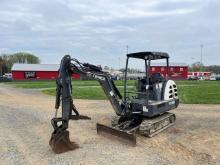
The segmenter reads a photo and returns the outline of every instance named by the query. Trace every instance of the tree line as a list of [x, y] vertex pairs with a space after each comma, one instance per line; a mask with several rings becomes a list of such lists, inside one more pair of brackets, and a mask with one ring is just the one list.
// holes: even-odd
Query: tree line
[[39, 57], [35, 56], [34, 54], [23, 52], [17, 52], [19, 53], [9, 54], [1, 54], [0, 57], [0, 75], [5, 75], [3, 74], [11, 72], [11, 69], [14, 63], [32, 64], [39, 64], [40, 62], [40, 61]]
[[194, 63], [189, 67], [189, 71], [192, 72], [197, 72], [201, 71], [205, 72], [203, 71], [211, 72], [216, 74], [220, 74], [220, 66], [218, 65], [203, 66], [205, 65], [200, 62], [196, 62]]

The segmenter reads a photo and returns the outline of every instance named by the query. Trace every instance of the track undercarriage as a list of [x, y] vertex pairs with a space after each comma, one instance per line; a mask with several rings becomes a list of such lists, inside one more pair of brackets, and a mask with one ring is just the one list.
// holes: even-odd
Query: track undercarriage
[[118, 137], [127, 143], [127, 142], [133, 146], [137, 145], [136, 144], [136, 138], [135, 134], [139, 134], [148, 137], [152, 137], [159, 133], [167, 128], [168, 128], [174, 124], [176, 118], [174, 114], [167, 112], [159, 116], [152, 118], [143, 118], [141, 119], [137, 116], [133, 118], [125, 118], [117, 116], [113, 117], [112, 120], [112, 126], [110, 127], [104, 125], [98, 124], [97, 125], [97, 133], [104, 132]]

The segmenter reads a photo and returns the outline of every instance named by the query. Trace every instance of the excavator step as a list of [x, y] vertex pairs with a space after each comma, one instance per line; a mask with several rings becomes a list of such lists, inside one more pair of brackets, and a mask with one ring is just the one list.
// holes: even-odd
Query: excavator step
[[109, 138], [111, 137], [107, 135], [111, 135], [115, 137], [120, 141], [132, 146], [136, 146], [136, 137], [135, 135], [125, 131], [119, 130], [113, 127], [111, 127], [98, 123], [96, 125], [97, 130], [97, 134], [101, 134], [105, 136], [106, 134]]

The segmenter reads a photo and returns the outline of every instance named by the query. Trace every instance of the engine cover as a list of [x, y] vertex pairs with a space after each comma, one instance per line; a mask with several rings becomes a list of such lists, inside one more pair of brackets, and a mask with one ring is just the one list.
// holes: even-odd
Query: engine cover
[[167, 80], [164, 85], [163, 92], [163, 100], [169, 100], [178, 99], [177, 85], [176, 84], [173, 80]]

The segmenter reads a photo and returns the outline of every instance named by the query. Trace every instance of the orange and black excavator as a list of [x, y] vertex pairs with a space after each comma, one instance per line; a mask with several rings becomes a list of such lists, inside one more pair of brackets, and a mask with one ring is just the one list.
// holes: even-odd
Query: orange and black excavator
[[[55, 107], [56, 111], [55, 116], [51, 121], [54, 130], [51, 136], [49, 143], [52, 149], [56, 153], [60, 153], [75, 149], [78, 145], [70, 141], [68, 128], [69, 120], [91, 119], [89, 117], [80, 115], [73, 103], [71, 76], [74, 73], [80, 74], [82, 77], [91, 78], [98, 81], [103, 90], [110, 102], [116, 114], [116, 115], [112, 120], [112, 125], [108, 126], [98, 123], [97, 124], [97, 133], [108, 133], [123, 139], [124, 140], [134, 146], [136, 145], [136, 138], [135, 134], [140, 134], [149, 137], [151, 137], [174, 124], [176, 119], [175, 114], [166, 111], [177, 108], [179, 101], [177, 91], [177, 87], [174, 81], [168, 79], [169, 75], [169, 56], [167, 53], [157, 52], [139, 52], [135, 53], [127, 54], [126, 65], [124, 79], [124, 96], [122, 96], [108, 72], [104, 72], [100, 67], [87, 63], [82, 63], [68, 55], [66, 55], [62, 58], [59, 71], [59, 75], [56, 81], [57, 86], [56, 91], [56, 100]], [[136, 92], [129, 92], [127, 88], [128, 70], [129, 58], [135, 58], [144, 61], [146, 73], [144, 77], [137, 80]], [[151, 60], [166, 59], [167, 74], [165, 79], [160, 73], [151, 74], [150, 70]], [[57, 112], [60, 106], [60, 102], [62, 107], [62, 113], [61, 117], [57, 117]]]

